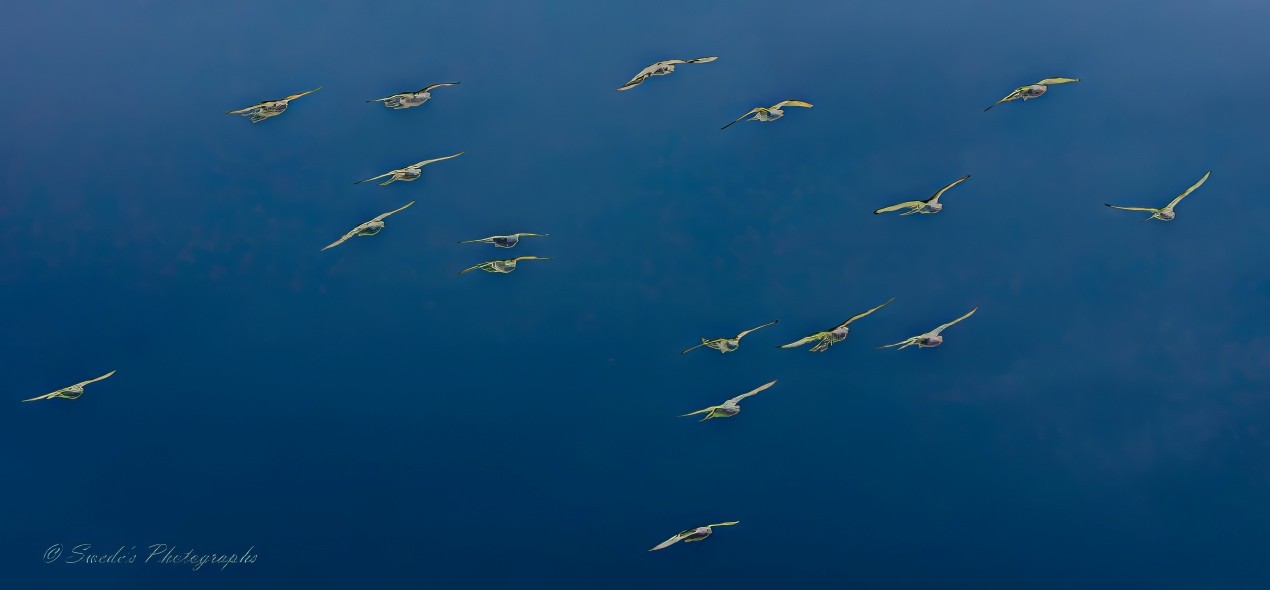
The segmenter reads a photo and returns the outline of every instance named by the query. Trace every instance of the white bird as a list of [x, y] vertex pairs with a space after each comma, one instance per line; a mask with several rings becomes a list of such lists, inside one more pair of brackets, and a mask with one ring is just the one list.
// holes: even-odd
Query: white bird
[[65, 388], [43, 395], [21, 401], [26, 402], [57, 398], [76, 399], [84, 393], [84, 387], [89, 384], [103, 380], [113, 375], [116, 371], [113, 370], [108, 373], [99, 377], [85, 381], [80, 382]]
[[741, 339], [750, 333], [765, 327], [778, 323], [777, 319], [760, 326], [743, 331], [732, 338], [720, 338], [708, 340], [701, 337], [701, 344], [686, 349], [680, 353], [685, 354], [690, 351], [703, 346], [717, 350], [723, 353], [728, 353], [737, 350]]
[[674, 72], [676, 64], [685, 64], [708, 63], [716, 60], [718, 56], [710, 56], [685, 60], [675, 59], [657, 62], [643, 69], [633, 78], [628, 82], [616, 90], [620, 91], [624, 91], [634, 87], [642, 83], [651, 76], [658, 76], [667, 75]]
[[663, 549], [680, 541], [689, 542], [694, 542], [701, 541], [708, 537], [712, 534], [712, 527], [721, 526], [729, 526], [739, 524], [739, 520], [720, 523], [712, 524], [683, 531], [679, 533], [649, 550], [652, 551]]
[[511, 248], [517, 245], [521, 237], [546, 237], [550, 234], [524, 233], [516, 233], [509, 235], [499, 235], [473, 240], [460, 241], [459, 244], [472, 243], [482, 243], [491, 244], [498, 248]]
[[745, 114], [724, 126], [720, 129], [725, 129], [747, 117], [754, 116], [748, 121], [761, 121], [766, 122], [776, 120], [784, 116], [784, 112], [781, 107], [792, 106], [812, 108], [812, 104], [803, 101], [795, 100], [784, 100], [770, 107], [756, 107]]
[[417, 91], [397, 93], [388, 97], [365, 101], [368, 102], [381, 102], [387, 107], [393, 109], [403, 109], [420, 106], [425, 103], [432, 97], [430, 91], [439, 87], [458, 85], [459, 82], [441, 83], [431, 85]]
[[1204, 183], [1208, 178], [1211, 173], [1211, 170], [1205, 173], [1199, 180], [1185, 191], [1176, 197], [1164, 207], [1160, 209], [1139, 207], [1130, 207], [1118, 206], [1104, 203], [1107, 206], [1113, 208], [1132, 211], [1148, 211], [1152, 213], [1151, 217], [1141, 220], [1144, 222], [1153, 219], [1157, 219], [1163, 221], [1171, 221], [1175, 219], [1176, 215], [1174, 208], [1184, 198]]
[[355, 236], [363, 237], [377, 235], [385, 226], [384, 219], [413, 205], [415, 201], [411, 201], [402, 207], [397, 209], [380, 215], [372, 219], [357, 226], [336, 241], [323, 248], [323, 251], [339, 245], [351, 238]]
[[778, 348], [795, 348], [813, 342], [818, 343], [809, 350], [813, 352], [824, 352], [832, 345], [845, 340], [849, 332], [849, 324], [874, 312], [892, 302], [894, 297], [885, 302], [869, 310], [855, 315], [831, 330], [814, 333], [794, 342], [784, 345], [778, 346]]
[[486, 261], [463, 270], [458, 273], [460, 275], [475, 270], [482, 270], [486, 272], [504, 274], [512, 272], [516, 269], [519, 262], [523, 260], [551, 260], [550, 258], [546, 258], [534, 256], [521, 256], [511, 259]]
[[907, 208], [910, 210], [900, 215], [904, 216], [916, 213], [925, 214], [933, 214], [941, 212], [943, 205], [937, 201], [942, 195], [946, 191], [969, 178], [969, 174], [959, 179], [938, 190], [933, 196], [925, 200], [916, 200], [903, 202], [875, 210], [874, 214], [884, 213]]
[[466, 152], [460, 152], [449, 156], [422, 161], [403, 168], [390, 171], [381, 175], [355, 182], [354, 184], [359, 184], [376, 180], [386, 177], [391, 177], [390, 179], [378, 185], [385, 186], [399, 180], [408, 182], [416, 180], [421, 177], [423, 167], [433, 163], [457, 157]]
[[977, 311], [977, 307], [966, 314], [951, 322], [942, 325], [929, 332], [903, 340], [893, 344], [881, 346], [877, 348], [886, 348], [898, 346], [901, 349], [914, 345], [920, 348], [936, 347], [943, 343], [942, 331], [959, 322], [971, 316]]
[[226, 114], [235, 114], [250, 118], [251, 123], [257, 123], [271, 117], [281, 115], [288, 107], [290, 101], [294, 100], [322, 89], [319, 87], [312, 90], [288, 96], [282, 99], [266, 101], [242, 109], [231, 111], [227, 111]]
[[1060, 78], [1049, 78], [1041, 80], [1034, 84], [1018, 87], [1005, 97], [999, 100], [985, 109], [985, 112], [1003, 102], [1013, 101], [1021, 99], [1025, 101], [1031, 99], [1039, 97], [1047, 92], [1049, 85], [1076, 82], [1080, 80], [1076, 78]]
[[731, 417], [737, 415], [741, 410], [739, 402], [747, 397], [752, 396], [769, 388], [775, 384], [777, 380], [773, 380], [744, 394], [729, 399], [717, 406], [711, 406], [703, 409], [679, 416], [684, 417], [705, 413], [707, 415], [699, 421], [704, 421], [715, 418], [722, 418]]

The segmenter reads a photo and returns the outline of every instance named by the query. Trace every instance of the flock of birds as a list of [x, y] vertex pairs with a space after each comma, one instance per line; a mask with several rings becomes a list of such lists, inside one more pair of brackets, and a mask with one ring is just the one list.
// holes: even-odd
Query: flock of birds
[[[893, 302], [892, 298], [882, 304], [855, 315], [833, 328], [808, 335], [777, 348], [795, 348], [814, 343], [810, 352], [823, 352], [847, 337], [850, 324], [875, 312]], [[944, 206], [938, 201], [946, 192], [970, 177], [966, 175], [941, 188], [927, 199], [906, 201], [876, 209], [875, 214], [906, 210], [902, 215], [939, 213]], [[290, 102], [318, 91], [319, 87], [280, 99], [264, 101], [248, 107], [226, 112], [249, 118], [253, 124], [285, 113]], [[677, 65], [709, 63], [717, 60], [717, 55], [684, 60], [676, 59], [657, 62], [645, 68], [617, 90], [626, 91], [643, 84], [649, 77], [673, 74]], [[455, 86], [460, 82], [447, 82], [368, 101], [381, 103], [387, 108], [399, 110], [421, 106], [432, 98], [431, 91], [437, 88]], [[931, 330], [879, 348], [932, 348], [943, 344], [943, 331], [975, 314], [977, 307], [963, 315]], [[353, 183], [358, 184], [385, 179], [379, 186], [385, 186], [398, 181], [409, 182], [419, 179], [425, 166], [458, 157], [465, 152], [425, 160]], [[705, 415], [699, 421], [736, 416], [741, 411], [740, 402], [775, 385], [774, 380], [719, 404], [679, 416]], [[1210, 170], [1190, 187], [1161, 208], [1105, 205], [1120, 210], [1151, 212], [1144, 220], [1173, 221], [1176, 217], [1176, 206], [1209, 178]], [[725, 129], [740, 121], [772, 122], [783, 117], [785, 107], [813, 108], [812, 104], [799, 100], [783, 100], [769, 107], [756, 107], [721, 128]], [[985, 112], [1004, 102], [1035, 99], [1045, 94], [1051, 85], [1079, 82], [1077, 78], [1045, 78], [1035, 83], [1019, 87], [985, 109]], [[399, 208], [382, 214], [358, 225], [322, 250], [333, 248], [352, 238], [377, 235], [385, 228], [385, 218], [410, 208], [412, 201]], [[701, 338], [701, 343], [684, 350], [681, 355], [704, 346], [726, 354], [738, 350], [742, 338], [751, 333], [779, 322], [774, 321], [745, 330], [735, 336], [711, 339]], [[683, 530], [649, 550], [656, 551], [680, 542], [697, 542], [708, 538], [716, 527], [736, 525], [740, 521], [728, 521]], [[497, 273], [510, 273], [524, 260], [551, 260], [536, 256], [520, 256], [512, 258], [485, 261], [460, 271], [460, 275], [475, 270]], [[108, 374], [22, 401], [27, 402], [58, 398], [77, 399], [83, 394], [86, 386], [114, 375], [113, 369]], [[550, 234], [515, 233], [461, 241], [460, 244], [479, 243], [492, 245], [497, 248], [513, 248], [525, 237], [545, 237]]]

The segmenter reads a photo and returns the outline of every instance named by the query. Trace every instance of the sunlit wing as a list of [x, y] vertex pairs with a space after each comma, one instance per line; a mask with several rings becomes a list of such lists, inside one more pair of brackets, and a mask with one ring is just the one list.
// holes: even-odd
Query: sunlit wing
[[320, 86], [315, 89], [296, 94], [290, 95], [283, 99], [280, 100], [284, 101], [290, 101], [307, 95], [315, 92], [322, 89]]
[[261, 107], [264, 103], [262, 102], [239, 110], [227, 111], [226, 114], [244, 114], [257, 109]]
[[430, 85], [418, 91], [419, 92], [429, 92], [433, 89], [440, 87], [443, 87], [457, 85], [460, 83], [458, 82], [451, 83], [439, 83]]
[[926, 201], [928, 203], [935, 203], [946, 191], [969, 178], [971, 175], [966, 175], [938, 190], [931, 198]]
[[680, 541], [683, 537], [684, 533], [679, 533], [664, 541], [648, 551], [654, 551], [658, 550], [663, 549], [676, 543]]
[[745, 393], [730, 399], [724, 404], [730, 403], [734, 404], [746, 398], [761, 392], [773, 386], [778, 381], [774, 380]]
[[1155, 208], [1135, 207], [1130, 207], [1118, 206], [1105, 203], [1105, 206], [1112, 208], [1131, 211], [1138, 211], [1157, 212], [1160, 210]]
[[1019, 94], [1022, 88], [1026, 87], [1022, 87], [1017, 89], [1016, 89], [1004, 97], [988, 107], [984, 109], [985, 112], [989, 110], [999, 104], [1015, 99]]
[[376, 180], [386, 177], [390, 176], [396, 171], [391, 171], [386, 173], [370, 178], [358, 181], [352, 184], [359, 184]]
[[617, 89], [619, 91], [627, 90], [636, 86], [642, 83], [650, 76], [652, 71], [655, 69], [657, 64], [655, 64], [645, 68], [629, 81], [625, 84]]
[[948, 323], [941, 325], [929, 333], [932, 336], [937, 336], [944, 330], [957, 323], [971, 316], [977, 311], [977, 307], [962, 316]]
[[881, 208], [874, 211], [874, 214], [886, 213], [906, 208], [920, 207], [925, 204], [925, 201], [919, 201], [915, 200], [913, 201], [908, 201]]
[[360, 230], [362, 226], [360, 225], [357, 227], [350, 231], [345, 234], [339, 239], [323, 248], [322, 247], [322, 251], [326, 250], [339, 245], [343, 243], [349, 239], [355, 236]]
[[1206, 181], [1211, 173], [1211, 170], [1205, 173], [1197, 182], [1172, 200], [1165, 208], [1172, 208], [1178, 204], [1183, 199], [1200, 186]]
[[461, 155], [466, 152], [460, 152], [452, 155], [439, 158], [431, 159], [419, 162], [409, 167], [413, 168], [419, 168], [435, 162], [446, 160], [457, 157]]
[[916, 337], [910, 337], [898, 342], [891, 344], [879, 346], [876, 348], [889, 348], [898, 346], [905, 347], [909, 345], [913, 342]]
[[770, 326], [779, 322], [775, 320], [762, 325], [757, 327], [746, 330], [742, 332], [734, 338], [738, 340], [742, 338], [746, 335], [762, 328]]
[[521, 256], [513, 259], [512, 261], [518, 262], [522, 260], [551, 260], [551, 258], [532, 256]]
[[108, 373], [93, 379], [79, 383], [77, 386], [83, 386], [103, 380], [113, 375], [116, 371], [113, 370]]
[[679, 63], [687, 63], [691, 64], [700, 63], [708, 63], [717, 60], [718, 56], [709, 56], [707, 57], [703, 57], [686, 60], [683, 60]]
[[712, 412], [721, 406], [711, 406], [704, 409], [692, 412], [678, 416], [679, 417], [686, 417], [700, 414], [704, 413], [708, 413]]
[[401, 97], [405, 96], [406, 93], [398, 93], [388, 97], [371, 100], [367, 100], [366, 102], [382, 102]]
[[412, 201], [401, 207], [390, 212], [384, 213], [374, 218], [372, 221], [381, 221], [387, 217], [403, 210], [409, 207], [415, 203], [415, 201]]
[[486, 261], [465, 269], [456, 274], [461, 275], [474, 270], [486, 268], [493, 264], [494, 261]]
[[1059, 77], [1057, 78], [1047, 78], [1040, 81], [1035, 84], [1039, 85], [1052, 85], [1065, 83], [1078, 82], [1080, 79], [1072, 78]]
[[758, 112], [759, 108], [755, 108], [740, 117], [729, 123], [720, 129], [725, 129], [738, 122]]
[[491, 236], [486, 238], [471, 240], [461, 241], [457, 243], [463, 244], [468, 243], [487, 243], [492, 242], [495, 238], [504, 237], [506, 236]]
[[803, 101], [795, 100], [786, 100], [778, 103], [771, 108], [779, 109], [785, 106], [793, 106], [810, 108], [814, 106], [809, 103]]
[[844, 327], [856, 320], [866, 316], [883, 307], [894, 301], [894, 297], [893, 297], [882, 304], [854, 316], [853, 316], [840, 325], [839, 327]]
[[729, 526], [739, 524], [739, 521], [731, 521], [727, 522], [719, 523], [708, 525], [707, 524], [707, 528], [710, 528], [718, 526]]
[[[517, 233], [512, 235], [517, 238], [522, 237], [546, 237], [550, 235], [548, 234], [526, 233]], [[507, 236], [510, 237], [512, 236]]]
[[815, 341], [821, 340], [825, 334], [825, 332], [817, 332], [817, 333], [807, 336], [797, 341], [784, 345], [777, 346], [780, 348], [796, 348]]
[[694, 350], [703, 346], [708, 346], [712, 343], [720, 341], [719, 339], [713, 340], [707, 340], [703, 338], [701, 343], [689, 348], [682, 351], [681, 354], [685, 354], [690, 351]]

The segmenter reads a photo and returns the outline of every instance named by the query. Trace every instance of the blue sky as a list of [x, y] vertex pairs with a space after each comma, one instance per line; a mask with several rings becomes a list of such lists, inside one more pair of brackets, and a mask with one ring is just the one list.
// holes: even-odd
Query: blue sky
[[[912, 3], [402, 3], [19, 3], [0, 8], [0, 43], [9, 82], [0, 97], [0, 288], [5, 298], [5, 471], [13, 475], [4, 562], [21, 587], [649, 587], [678, 583], [739, 587], [998, 588], [1260, 588], [1265, 580], [1268, 387], [1266, 195], [1266, 6], [1255, 3]], [[258, 563], [222, 571], [45, 565], [38, 556], [53, 543], [134, 546], [161, 542], [223, 552], [255, 547]], [[892, 298], [896, 302], [853, 325], [850, 337], [822, 355], [774, 348]], [[872, 216], [876, 207], [929, 194], [967, 173], [938, 216]], [[1161, 206], [1211, 168], [1212, 178], [1181, 205], [1174, 223], [1150, 223], [1102, 204]], [[775, 380], [735, 418], [702, 423], [674, 418]], [[363, 101], [441, 81], [460, 81], [420, 108], [393, 111]], [[978, 305], [937, 350], [874, 350], [952, 319]], [[256, 125], [223, 112], [320, 86], [281, 116]], [[753, 107], [790, 98], [814, 103], [776, 122], [719, 127]], [[394, 167], [461, 151], [411, 183], [352, 185]], [[1050, 76], [1080, 77], [1036, 100], [982, 109], [1017, 86]], [[354, 225], [414, 200], [381, 234], [318, 252]], [[114, 369], [119, 373], [75, 401], [15, 402]], [[704, 543], [645, 551], [680, 528], [739, 519]], [[616, 93], [641, 68], [660, 59], [720, 56]], [[553, 258], [506, 275], [455, 272], [506, 253]], [[682, 348], [779, 318], [731, 354]], [[520, 231], [551, 233], [509, 251], [456, 241]]]

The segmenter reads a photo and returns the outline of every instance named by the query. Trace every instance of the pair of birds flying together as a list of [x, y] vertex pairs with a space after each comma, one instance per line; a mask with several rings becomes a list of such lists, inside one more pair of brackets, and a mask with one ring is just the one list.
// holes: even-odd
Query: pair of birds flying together
[[[264, 101], [245, 108], [226, 112], [226, 114], [242, 115], [249, 118], [252, 123], [257, 123], [269, 118], [280, 115], [288, 109], [289, 102], [322, 89], [319, 87], [312, 90], [288, 96], [281, 99]], [[369, 102], [379, 102], [392, 109], [402, 109], [420, 106], [432, 98], [431, 91], [439, 87], [458, 85], [458, 81], [430, 85], [417, 91], [409, 91], [395, 94], [388, 97], [365, 101]]]
[[[657, 62], [645, 68], [629, 81], [616, 90], [625, 91], [641, 84], [650, 77], [667, 75], [673, 73], [676, 65], [715, 62], [717, 55], [684, 60], [680, 59], [665, 60]], [[725, 129], [742, 120], [759, 121], [765, 122], [774, 121], [784, 116], [783, 107], [792, 106], [811, 108], [812, 104], [798, 100], [786, 100], [769, 107], [757, 107], [721, 128]]]

